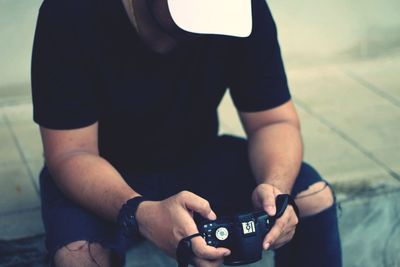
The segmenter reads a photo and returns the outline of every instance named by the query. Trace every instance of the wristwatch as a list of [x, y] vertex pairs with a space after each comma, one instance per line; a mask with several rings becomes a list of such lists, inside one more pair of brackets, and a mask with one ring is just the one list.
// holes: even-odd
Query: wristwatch
[[128, 200], [121, 208], [118, 215], [117, 222], [122, 232], [126, 237], [133, 238], [139, 238], [140, 236], [138, 224], [136, 218], [136, 212], [138, 207], [142, 202], [148, 200], [142, 196], [138, 196]]

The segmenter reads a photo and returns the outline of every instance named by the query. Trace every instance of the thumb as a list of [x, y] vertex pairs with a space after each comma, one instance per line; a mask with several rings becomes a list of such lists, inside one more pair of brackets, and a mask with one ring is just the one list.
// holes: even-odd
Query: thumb
[[276, 202], [275, 197], [274, 190], [272, 186], [262, 186], [259, 191], [259, 195], [263, 208], [268, 214], [268, 215], [273, 216], [276, 214]]
[[198, 213], [205, 218], [209, 219], [210, 220], [214, 220], [216, 219], [216, 215], [212, 210], [208, 201], [193, 193], [186, 191], [182, 191], [182, 192], [178, 194], [181, 195], [182, 204], [184, 204], [187, 209], [194, 211]]

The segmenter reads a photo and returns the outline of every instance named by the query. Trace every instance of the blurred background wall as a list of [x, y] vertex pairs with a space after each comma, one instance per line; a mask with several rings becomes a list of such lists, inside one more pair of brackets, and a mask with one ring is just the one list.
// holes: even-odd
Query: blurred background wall
[[360, 60], [372, 57], [384, 56], [400, 50], [400, 1], [394, 0], [385, 0], [381, 1], [371, 0], [340, 0], [336, 1], [328, 0], [323, 1], [313, 0], [302, 0], [284, 1], [273, 0], [269, 2], [279, 28], [281, 44], [285, 53], [286, 61], [290, 64], [332, 63], [341, 60]]
[[[336, 62], [342, 60], [361, 60], [371, 57], [377, 57], [400, 51], [400, 0], [385, 0], [381, 1], [373, 0], [341, 0], [337, 1], [329, 0], [322, 1], [314, 0], [269, 0], [269, 4], [278, 26], [280, 40], [287, 67]], [[29, 71], [32, 41], [38, 8], [40, 7], [41, 0], [0, 0], [0, 95], [7, 91], [17, 95], [27, 91], [30, 75]]]

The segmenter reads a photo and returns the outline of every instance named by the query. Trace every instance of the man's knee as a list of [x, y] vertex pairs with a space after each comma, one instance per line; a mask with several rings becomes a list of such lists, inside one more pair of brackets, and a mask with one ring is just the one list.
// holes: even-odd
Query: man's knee
[[306, 190], [301, 192], [296, 196], [295, 201], [299, 208], [300, 212], [300, 216], [303, 217], [313, 215], [321, 212], [332, 206], [334, 203], [334, 196], [332, 190], [325, 182], [321, 181], [312, 185]]
[[60, 267], [69, 266], [67, 267], [82, 266], [86, 266], [90, 267], [92, 266], [96, 267], [100, 266], [103, 267], [111, 266], [111, 256], [110, 250], [106, 249], [98, 243], [90, 243], [87, 241], [77, 241], [69, 244], [61, 248], [55, 253], [54, 258], [54, 262], [55, 266]]

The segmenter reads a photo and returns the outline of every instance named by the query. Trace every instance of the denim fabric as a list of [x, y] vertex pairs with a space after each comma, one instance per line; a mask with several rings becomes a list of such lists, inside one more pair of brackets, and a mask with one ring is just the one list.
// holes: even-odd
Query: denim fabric
[[277, 250], [275, 254], [275, 262], [277, 267], [307, 266], [310, 267], [338, 267], [342, 266], [342, 260], [341, 245], [337, 221], [337, 216], [336, 212], [337, 208], [336, 204], [316, 215], [302, 218], [296, 228], [296, 233], [293, 239], [283, 247]]

